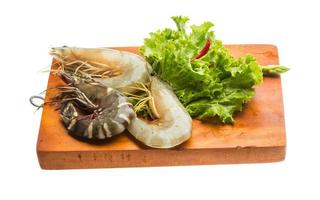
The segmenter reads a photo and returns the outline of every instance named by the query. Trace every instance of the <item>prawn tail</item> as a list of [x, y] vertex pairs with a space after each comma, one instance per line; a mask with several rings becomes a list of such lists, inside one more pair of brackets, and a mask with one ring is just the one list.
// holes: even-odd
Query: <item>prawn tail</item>
[[69, 131], [72, 131], [74, 129], [75, 123], [76, 125], [78, 115], [79, 115], [76, 109], [72, 103], [68, 102], [68, 103], [64, 105], [61, 109], [61, 118], [63, 122]]

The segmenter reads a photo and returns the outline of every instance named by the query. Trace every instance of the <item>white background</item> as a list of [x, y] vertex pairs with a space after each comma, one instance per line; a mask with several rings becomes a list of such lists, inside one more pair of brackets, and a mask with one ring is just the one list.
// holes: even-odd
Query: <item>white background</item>
[[[315, 1], [249, 1], [245, 0], [235, 1], [165, 1], [94, 1], [36, 1], [32, 0], [20, 1], [11, 0], [0, 2], [0, 92], [1, 96], [0, 125], [0, 199], [90, 199], [227, 199], [319, 199], [320, 160], [320, 133], [319, 64], [320, 55], [319, 44], [319, 7]], [[291, 71], [283, 75], [283, 85], [287, 138], [287, 159], [281, 163], [177, 167], [106, 169], [49, 171], [40, 169], [36, 155], [36, 144], [41, 112], [37, 112], [28, 102], [29, 96], [38, 93], [46, 88], [48, 74], [38, 72], [50, 64], [51, 59], [47, 52], [49, 47], [62, 45], [94, 47], [101, 46], [124, 46], [141, 45], [148, 33], [162, 27], [174, 25], [168, 17], [180, 14], [191, 17], [191, 23], [198, 23], [207, 20], [214, 22], [217, 37], [226, 43], [270, 43], [279, 46], [280, 63], [290, 67]]]

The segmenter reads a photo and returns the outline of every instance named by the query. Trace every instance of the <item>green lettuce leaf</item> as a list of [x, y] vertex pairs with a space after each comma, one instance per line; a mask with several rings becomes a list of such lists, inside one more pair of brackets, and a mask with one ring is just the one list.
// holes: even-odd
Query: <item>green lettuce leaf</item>
[[[214, 25], [210, 22], [205, 22], [199, 25], [192, 25], [188, 30], [186, 24], [189, 19], [183, 16], [176, 16], [171, 18], [176, 24], [177, 30], [167, 28], [150, 33], [150, 37], [144, 40], [144, 45], [140, 48], [140, 52], [144, 55], [146, 59], [152, 66], [155, 73], [163, 80], [170, 84], [173, 90], [176, 94], [191, 116], [204, 120], [217, 119], [224, 123], [232, 123], [234, 120], [234, 113], [242, 110], [243, 105], [249, 101], [255, 95], [254, 86], [261, 83], [263, 75], [261, 67], [253, 56], [249, 55], [236, 59], [230, 53], [223, 45], [221, 41], [217, 40], [214, 33], [211, 29]], [[207, 53], [202, 57], [198, 59], [194, 59], [206, 43], [209, 38], [212, 43]]]

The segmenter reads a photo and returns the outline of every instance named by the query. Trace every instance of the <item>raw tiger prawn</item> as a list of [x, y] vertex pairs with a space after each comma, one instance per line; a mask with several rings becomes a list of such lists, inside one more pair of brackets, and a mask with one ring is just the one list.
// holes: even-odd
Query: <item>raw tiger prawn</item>
[[105, 140], [123, 132], [135, 116], [135, 113], [131, 105], [128, 101], [127, 97], [117, 90], [105, 86], [91, 80], [82, 79], [62, 71], [58, 74], [67, 85], [69, 86], [59, 87], [60, 93], [55, 99], [60, 100], [61, 108], [61, 119], [71, 135], [86, 139], [97, 140]]

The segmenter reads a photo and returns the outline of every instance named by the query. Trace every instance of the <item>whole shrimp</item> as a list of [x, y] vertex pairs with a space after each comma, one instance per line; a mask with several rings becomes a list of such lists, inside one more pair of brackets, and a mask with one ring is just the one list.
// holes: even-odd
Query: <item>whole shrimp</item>
[[148, 121], [141, 119], [137, 117], [133, 118], [131, 122], [127, 128], [132, 135], [137, 139], [146, 145], [151, 147], [158, 148], [170, 148], [178, 145], [186, 141], [191, 137], [192, 125], [192, 120], [187, 112], [176, 96], [168, 85], [156, 77], [155, 76], [150, 78], [151, 79], [151, 83], [150, 87], [154, 102], [152, 107], [150, 108], [158, 115], [158, 119], [152, 121]]
[[82, 79], [71, 75], [62, 71], [59, 74], [64, 81], [69, 85], [67, 86], [59, 88], [61, 92], [57, 97], [61, 103], [61, 118], [70, 134], [79, 138], [89, 139], [93, 141], [96, 140], [105, 140], [121, 133], [126, 129], [131, 120], [135, 115], [132, 106], [124, 95], [120, 92], [114, 89], [102, 85], [91, 80]]
[[120, 90], [121, 91], [132, 92], [135, 90], [127, 86], [133, 85], [138, 82], [145, 83], [149, 80], [149, 74], [151, 70], [151, 66], [140, 56], [129, 52], [116, 50], [107, 48], [81, 48], [64, 46], [52, 48], [49, 53], [60, 62], [65, 71], [70, 71], [75, 74], [92, 78], [103, 85]]

